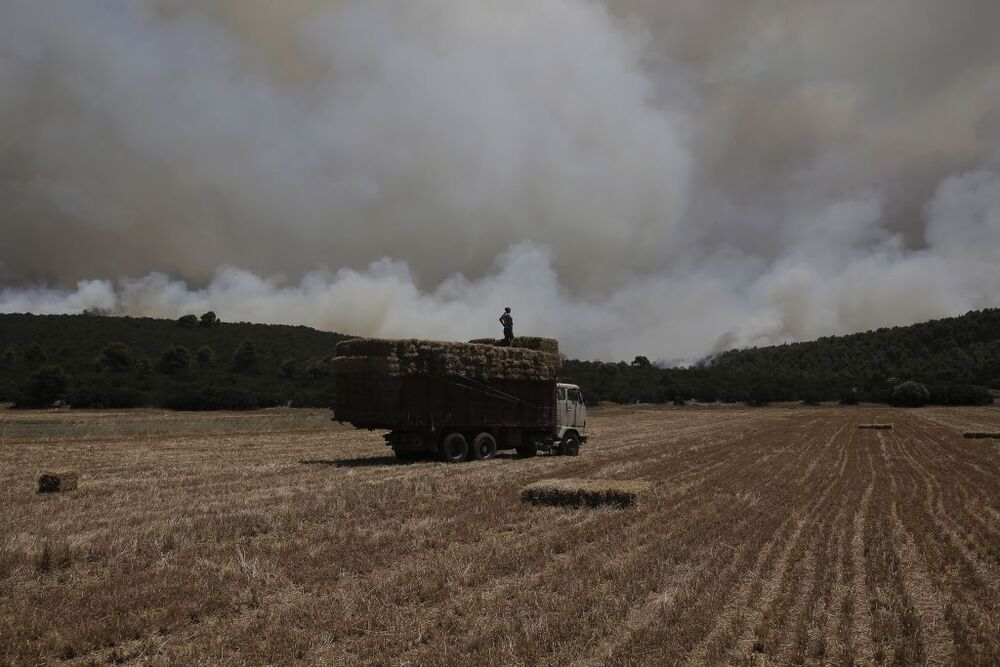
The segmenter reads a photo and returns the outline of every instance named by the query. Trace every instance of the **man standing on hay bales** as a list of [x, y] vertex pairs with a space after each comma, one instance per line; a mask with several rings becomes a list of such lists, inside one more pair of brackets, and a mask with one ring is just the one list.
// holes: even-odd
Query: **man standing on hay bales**
[[508, 347], [512, 347], [514, 338], [513, 329], [513, 320], [511, 314], [511, 307], [506, 307], [504, 312], [499, 319], [500, 323], [503, 325], [504, 339], [504, 345]]

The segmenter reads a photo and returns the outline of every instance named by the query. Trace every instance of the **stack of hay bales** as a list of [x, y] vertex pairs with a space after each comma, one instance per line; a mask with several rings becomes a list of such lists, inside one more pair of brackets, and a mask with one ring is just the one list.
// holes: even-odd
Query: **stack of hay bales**
[[649, 482], [630, 480], [556, 479], [537, 481], [522, 488], [520, 495], [522, 501], [530, 504], [575, 507], [593, 507], [608, 506], [622, 508], [635, 507], [645, 495], [653, 488]]
[[[522, 348], [545, 352], [558, 355], [559, 353], [558, 341], [552, 338], [536, 337], [515, 337], [511, 346], [515, 348]], [[483, 338], [470, 340], [469, 343], [506, 347], [504, 339]]]
[[507, 347], [469, 343], [417, 340], [355, 339], [339, 343], [333, 365], [337, 377], [352, 375], [395, 377], [409, 375], [427, 375], [478, 379], [545, 380], [554, 378], [560, 363], [557, 343], [551, 341], [554, 352], [523, 347]]
[[38, 493], [58, 493], [76, 490], [78, 486], [79, 477], [78, 473], [72, 472], [50, 472], [40, 475], [38, 482]]
[[402, 377], [419, 375], [470, 379], [479, 381], [506, 380], [553, 381], [560, 365], [557, 342], [552, 340], [545, 345], [545, 350], [522, 347], [503, 347], [490, 344], [433, 341], [412, 339], [354, 339], [339, 343], [333, 365], [337, 386], [335, 411], [339, 420], [374, 428], [396, 423], [400, 408], [398, 398]]

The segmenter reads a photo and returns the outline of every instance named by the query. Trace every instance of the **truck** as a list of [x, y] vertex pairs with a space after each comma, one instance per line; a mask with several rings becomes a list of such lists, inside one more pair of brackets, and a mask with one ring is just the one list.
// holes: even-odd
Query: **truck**
[[[429, 341], [387, 341], [364, 339], [339, 343], [333, 367], [337, 385], [333, 419], [363, 429], [388, 431], [383, 438], [398, 459], [433, 457], [451, 463], [494, 458], [499, 450], [514, 450], [522, 457], [531, 457], [541, 452], [575, 457], [587, 439], [586, 408], [580, 386], [557, 380], [558, 352], [552, 353], [554, 340], [538, 350], [527, 347], [506, 348], [482, 343], [444, 343]], [[523, 345], [552, 339], [519, 339]]]

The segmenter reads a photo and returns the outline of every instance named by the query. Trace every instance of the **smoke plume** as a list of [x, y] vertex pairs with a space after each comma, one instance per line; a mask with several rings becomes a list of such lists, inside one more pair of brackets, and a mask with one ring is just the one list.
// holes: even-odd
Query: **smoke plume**
[[922, 320], [1000, 304], [1000, 47], [1000, 5], [989, 0], [850, 0], [839, 3], [697, 0], [544, 0], [527, 4], [476, 0], [305, 0], [190, 3], [182, 0], [9, 0], [0, 11], [0, 311], [77, 312], [90, 308], [135, 315], [173, 316], [213, 309], [226, 319], [306, 324], [355, 334], [463, 338], [496, 334], [498, 314], [510, 304], [519, 333], [558, 336], [569, 354], [582, 357], [692, 359], [725, 347], [773, 343]]

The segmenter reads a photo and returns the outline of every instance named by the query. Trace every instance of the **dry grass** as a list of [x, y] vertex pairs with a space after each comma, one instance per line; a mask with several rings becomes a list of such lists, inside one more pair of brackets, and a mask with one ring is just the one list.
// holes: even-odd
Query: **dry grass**
[[531, 483], [521, 489], [520, 496], [522, 501], [531, 504], [570, 507], [595, 507], [608, 506], [622, 508], [633, 507], [638, 504], [642, 496], [650, 491], [652, 485], [648, 482], [629, 480], [571, 479], [548, 479]]
[[[396, 462], [376, 434], [332, 425], [324, 411], [187, 414], [149, 412], [0, 412], [0, 664], [39, 664], [71, 658], [80, 663], [241, 664], [502, 664], [506, 665], [727, 663], [998, 664], [1000, 658], [1000, 442], [969, 447], [962, 430], [1000, 431], [1000, 409], [785, 408], [766, 409], [606, 408], [591, 413], [592, 438], [579, 457], [513, 458], [460, 465]], [[526, 507], [517, 498], [522, 486], [547, 478], [635, 479], [656, 484], [640, 512]], [[35, 494], [35, 481], [44, 470], [77, 470], [87, 482], [72, 494]], [[895, 423], [893, 431], [858, 431], [860, 422]]]

